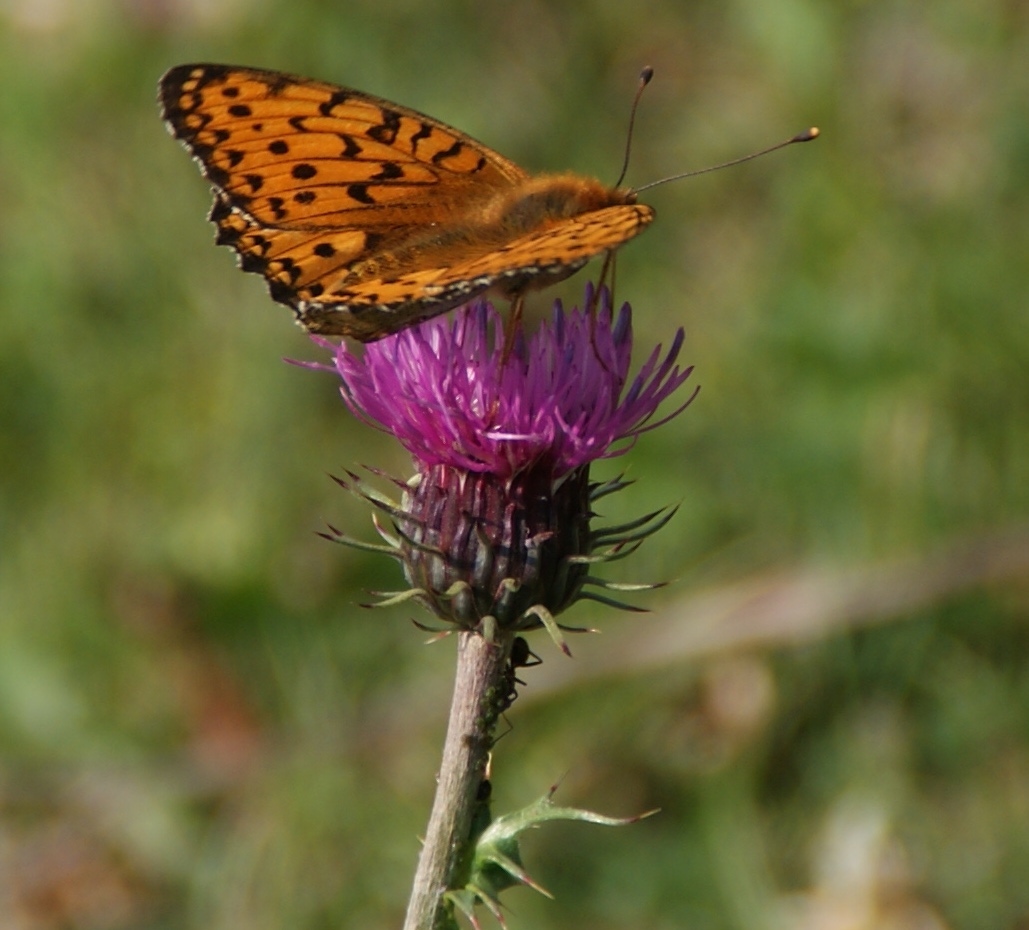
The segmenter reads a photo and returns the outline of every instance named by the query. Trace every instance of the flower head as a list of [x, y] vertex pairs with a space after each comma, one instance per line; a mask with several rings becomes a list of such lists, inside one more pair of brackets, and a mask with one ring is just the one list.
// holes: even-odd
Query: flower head
[[[626, 390], [632, 346], [631, 311], [627, 304], [614, 317], [609, 291], [601, 289], [597, 315], [576, 309], [566, 314], [558, 301], [551, 320], [528, 340], [518, 339], [505, 359], [501, 316], [487, 301], [477, 301], [453, 322], [440, 317], [367, 346], [360, 357], [348, 346], [327, 344], [335, 350], [335, 367], [343, 382], [340, 393], [354, 413], [394, 434], [421, 466], [451, 465], [462, 470], [508, 478], [525, 469], [545, 466], [556, 479], [594, 460], [623, 453], [646, 426], [659, 405], [685, 381], [692, 369], [680, 370], [675, 364], [684, 337], [681, 328], [664, 358], [658, 346]], [[586, 307], [593, 303], [592, 290], [587, 290]]]
[[[591, 530], [594, 500], [624, 486], [619, 480], [599, 485], [589, 480], [590, 462], [624, 453], [642, 432], [670, 419], [687, 406], [695, 393], [661, 421], [652, 422], [657, 409], [691, 374], [676, 364], [684, 335], [680, 328], [667, 352], [655, 347], [634, 378], [629, 380], [632, 346], [631, 311], [626, 304], [614, 315], [608, 290], [587, 290], [585, 306], [599, 309], [565, 311], [558, 301], [551, 320], [527, 340], [520, 333], [506, 350], [501, 317], [487, 301], [476, 301], [452, 321], [438, 318], [366, 346], [362, 354], [318, 339], [319, 344], [332, 348], [344, 402], [362, 419], [392, 433], [414, 457], [417, 474], [404, 487], [403, 499], [398, 505], [367, 489], [353, 475], [347, 483], [392, 517], [396, 536], [382, 532], [388, 551], [402, 562], [412, 591], [393, 597], [416, 597], [439, 617], [467, 629], [480, 629], [485, 621], [510, 630], [545, 625], [562, 644], [554, 616], [582, 596], [615, 604], [608, 598], [582, 591], [586, 584], [608, 587], [588, 573], [591, 564], [624, 555], [671, 516], [661, 511], [609, 532]], [[331, 538], [353, 545], [354, 541], [334, 530]]]

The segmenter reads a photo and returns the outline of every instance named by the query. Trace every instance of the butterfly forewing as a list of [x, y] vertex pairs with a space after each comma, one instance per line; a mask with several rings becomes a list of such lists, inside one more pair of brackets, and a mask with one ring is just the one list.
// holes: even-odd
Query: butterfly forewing
[[310, 330], [373, 340], [453, 307], [496, 285], [510, 295], [570, 275], [595, 254], [618, 247], [651, 222], [653, 210], [635, 203], [631, 192], [605, 191], [599, 202], [578, 208], [557, 197], [551, 215], [546, 212], [524, 229], [509, 220], [525, 212], [520, 196], [555, 199], [547, 188], [512, 162], [459, 131], [421, 113], [355, 90], [272, 71], [207, 64], [174, 67], [160, 81], [162, 112], [173, 134], [187, 146], [216, 190], [210, 218], [218, 227], [218, 242], [236, 249], [243, 269], [264, 275], [273, 298], [294, 308], [299, 321]]
[[170, 70], [162, 80], [162, 101], [167, 122], [200, 163], [205, 174], [228, 198], [232, 205], [246, 210], [257, 220], [278, 225], [291, 224], [343, 225], [347, 211], [361, 212], [385, 203], [433, 206], [434, 191], [438, 186], [482, 187], [486, 192], [526, 177], [516, 165], [458, 131], [420, 113], [358, 91], [275, 72], [214, 65], [185, 65]]

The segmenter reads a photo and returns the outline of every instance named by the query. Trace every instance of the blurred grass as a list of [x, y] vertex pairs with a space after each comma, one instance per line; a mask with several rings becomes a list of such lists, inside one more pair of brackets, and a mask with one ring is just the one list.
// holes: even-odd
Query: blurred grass
[[[281, 364], [280, 357], [316, 357], [303, 335], [211, 239], [204, 183], [156, 118], [155, 80], [170, 64], [209, 59], [280, 68], [357, 86], [440, 116], [529, 167], [616, 174], [635, 74], [647, 62], [658, 70], [639, 116], [631, 183], [726, 159], [818, 123], [818, 143], [648, 194], [660, 219], [619, 261], [619, 294], [633, 301], [640, 345], [667, 339], [683, 324], [702, 392], [691, 410], [601, 472], [627, 467], [638, 483], [606, 507], [612, 520], [681, 499], [680, 515], [617, 577], [680, 580], [667, 594], [639, 600], [660, 608], [650, 631], [703, 624], [690, 591], [738, 592], [769, 573], [802, 571], [824, 579], [897, 558], [915, 565], [954, 545], [977, 567], [865, 630], [828, 608], [818, 637], [748, 640], [701, 657], [672, 653], [657, 671], [619, 650], [622, 667], [591, 682], [574, 677], [606, 649], [602, 637], [578, 649], [574, 667], [538, 643], [550, 682], [534, 702], [516, 706], [496, 760], [497, 808], [523, 805], [567, 771], [562, 799], [618, 814], [662, 806], [662, 815], [623, 832], [564, 825], [530, 838], [529, 867], [558, 901], [513, 892], [512, 928], [1023, 928], [1029, 925], [1029, 584], [1019, 566], [1029, 514], [1029, 18], [1021, 5], [987, 2], [844, 4], [799, 0], [774, 3], [396, 4], [361, 3], [11, 0], [0, 12], [0, 709], [0, 926], [14, 928], [397, 927], [433, 787], [452, 657], [449, 643], [425, 649], [403, 613], [358, 610], [367, 589], [397, 587], [395, 567], [315, 538], [324, 520], [357, 533], [369, 516], [324, 476], [362, 462], [404, 474], [404, 456], [342, 410], [331, 379]], [[649, 622], [582, 607], [570, 619], [646, 641]], [[999, 533], [1017, 553], [976, 544]], [[582, 275], [560, 291], [575, 301]]]

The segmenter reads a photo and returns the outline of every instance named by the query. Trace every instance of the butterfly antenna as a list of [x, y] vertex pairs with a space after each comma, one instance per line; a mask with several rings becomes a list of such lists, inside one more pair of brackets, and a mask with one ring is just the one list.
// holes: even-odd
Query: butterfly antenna
[[635, 189], [636, 193], [673, 181], [694, 177], [740, 164], [757, 158], [794, 144], [811, 141], [817, 138], [820, 134], [820, 130], [816, 127], [812, 127], [786, 140], [756, 152], [715, 165], [674, 175], [648, 183]]
[[637, 109], [643, 92], [654, 76], [654, 69], [650, 66], [645, 66], [641, 72], [638, 85], [631, 108], [623, 162], [620, 174], [613, 187], [618, 188], [624, 179], [629, 166], [631, 146]]
[[[631, 147], [637, 110], [643, 92], [654, 76], [654, 69], [650, 66], [645, 66], [641, 71], [636, 92], [631, 106], [623, 161], [620, 173], [613, 187], [618, 188], [626, 176], [630, 160]], [[611, 285], [612, 294], [614, 287], [614, 262], [615, 254], [613, 249], [605, 254], [601, 272], [590, 302], [586, 310], [592, 321], [597, 307], [601, 290], [605, 283], [610, 271], [612, 280]], [[591, 328], [596, 324], [591, 322]]]

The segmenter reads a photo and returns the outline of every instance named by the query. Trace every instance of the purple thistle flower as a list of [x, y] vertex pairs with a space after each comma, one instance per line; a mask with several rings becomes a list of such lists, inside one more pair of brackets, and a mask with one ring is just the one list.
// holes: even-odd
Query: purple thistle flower
[[[365, 346], [359, 355], [347, 345], [315, 340], [333, 351], [343, 399], [358, 417], [393, 434], [414, 457], [417, 475], [403, 486], [403, 501], [397, 505], [366, 489], [354, 475], [348, 484], [392, 517], [396, 538], [381, 530], [389, 553], [401, 561], [412, 590], [390, 598], [390, 602], [415, 596], [440, 618], [466, 629], [481, 629], [485, 620], [508, 630], [544, 626], [562, 643], [553, 616], [583, 596], [624, 607], [599, 594], [583, 592], [584, 584], [611, 587], [589, 576], [589, 565], [624, 555], [672, 516], [664, 510], [608, 531], [591, 531], [592, 501], [624, 486], [619, 480], [599, 485], [589, 481], [589, 463], [626, 452], [642, 432], [657, 427], [686, 408], [697, 392], [660, 421], [652, 422], [659, 405], [684, 383], [693, 369], [676, 365], [684, 337], [680, 328], [667, 352], [655, 347], [631, 383], [628, 379], [632, 347], [631, 310], [627, 304], [614, 316], [609, 291], [600, 290], [598, 312], [565, 311], [557, 301], [551, 321], [526, 340], [520, 332], [505, 359], [502, 318], [488, 302], [476, 301], [451, 321], [440, 317]], [[333, 529], [331, 538], [351, 545], [356, 542]], [[589, 287], [584, 306], [595, 303]]]
[[[557, 301], [552, 318], [527, 342], [517, 341], [509, 359], [503, 359], [501, 315], [486, 301], [476, 301], [452, 323], [441, 317], [366, 346], [360, 357], [346, 344], [320, 343], [335, 350], [335, 367], [342, 379], [341, 395], [355, 415], [394, 434], [422, 467], [443, 465], [504, 478], [545, 462], [556, 479], [594, 460], [623, 454], [644, 429], [659, 405], [685, 381], [693, 369], [674, 366], [684, 338], [681, 328], [663, 360], [658, 346], [625, 391], [632, 346], [631, 311], [627, 303], [613, 320], [609, 291], [602, 289], [596, 317], [576, 309], [567, 315]], [[584, 305], [593, 303], [590, 288]]]

